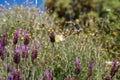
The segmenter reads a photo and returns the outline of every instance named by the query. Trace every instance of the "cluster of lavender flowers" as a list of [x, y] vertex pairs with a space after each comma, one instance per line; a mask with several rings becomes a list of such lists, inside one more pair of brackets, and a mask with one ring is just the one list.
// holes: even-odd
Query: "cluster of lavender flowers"
[[[114, 60], [113, 63], [112, 67], [111, 67], [109, 75], [111, 76], [107, 76], [102, 79], [104, 80], [113, 80], [113, 78], [117, 72], [120, 66], [117, 65], [117, 60]], [[89, 65], [88, 69], [87, 78], [86, 80], [97, 80], [93, 78], [91, 78], [91, 77], [93, 73], [93, 69], [94, 65], [92, 64], [95, 63], [91, 60], [90, 62], [89, 60]], [[81, 70], [81, 69], [79, 65], [79, 60], [77, 56], [75, 59], [75, 72], [78, 76], [80, 74]], [[63, 80], [78, 80], [76, 79], [75, 78], [74, 76], [70, 78], [68, 76]]]
[[16, 69], [13, 69], [11, 73], [11, 74], [8, 75], [8, 80], [23, 80], [23, 75], [20, 73], [21, 72]]
[[[77, 56], [75, 59], [75, 72], [78, 77], [81, 71], [80, 65], [79, 64], [79, 60]], [[88, 74], [86, 75], [88, 75], [86, 80], [95, 80], [93, 79], [94, 78], [90, 79], [90, 76], [92, 76], [93, 63], [93, 61], [90, 61], [89, 63]], [[67, 78], [66, 76], [64, 80], [77, 80], [73, 75], [70, 79], [67, 75]]]
[[[30, 39], [26, 31], [25, 30], [19, 31], [21, 30], [16, 30], [16, 32], [15, 32], [13, 40], [14, 48], [13, 60], [16, 65], [19, 65], [21, 58], [22, 55], [22, 58], [28, 58], [29, 56], [29, 48], [28, 46], [30, 42]], [[25, 77], [21, 74], [19, 68], [18, 70], [18, 66], [17, 68], [12, 70], [12, 73], [11, 71], [10, 64], [8, 64], [7, 67], [7, 72], [9, 73], [8, 78], [8, 80], [23, 80], [24, 78]], [[7, 32], [3, 31], [0, 41], [0, 56], [2, 60], [4, 60], [5, 52], [5, 47], [7, 43], [7, 40], [6, 33]], [[114, 60], [113, 63], [112, 67], [109, 74], [111, 76], [106, 76], [102, 79], [105, 80], [112, 80], [112, 79], [115, 75], [117, 72], [119, 68], [119, 66], [117, 66], [117, 60]], [[94, 80], [96, 79], [92, 78], [94, 63], [91, 59], [89, 62], [89, 64], [87, 72], [87, 76], [86, 80]], [[34, 47], [33, 47], [31, 55], [31, 59], [32, 63], [33, 63], [35, 59], [36, 59], [38, 54], [38, 50], [40, 46], [38, 46], [38, 44], [35, 40], [34, 43]], [[75, 72], [78, 77], [81, 72], [81, 68], [79, 64], [79, 59], [77, 56], [75, 59]], [[53, 77], [52, 72], [51, 72], [47, 69], [46, 68], [45, 75], [42, 79], [43, 80], [53, 80]], [[23, 33], [24, 37], [23, 45], [22, 46], [18, 46], [17, 44], [19, 39], [19, 34], [22, 33]], [[54, 43], [55, 41], [55, 37], [54, 33], [51, 33], [49, 37], [51, 42]], [[77, 80], [75, 76], [72, 76], [70, 79], [67, 75], [64, 80]], [[21, 52], [23, 53], [21, 55], [20, 51]], [[20, 50], [21, 48], [21, 51]]]
[[[113, 77], [114, 77], [115, 74], [115, 75], [119, 68], [119, 66], [117, 66], [117, 61], [116, 60], [113, 61], [113, 65], [110, 71], [110, 76], [107, 76], [105, 78], [103, 78], [103, 80], [112, 80]], [[86, 80], [95, 80], [94, 78], [91, 79], [90, 77], [92, 76], [93, 73], [93, 67], [94, 67], [93, 61], [91, 60], [91, 61], [89, 61], [88, 73], [87, 73], [87, 79]], [[75, 73], [76, 73], [76, 75], [79, 75], [80, 74], [81, 69], [79, 65], [79, 60], [78, 57], [75, 58]], [[51, 43], [54, 43], [55, 42], [55, 35], [54, 32], [51, 32], [49, 36]], [[75, 77], [71, 77], [70, 79], [68, 76], [64, 80], [76, 80]], [[111, 77], [110, 77], [111, 76]]]
[[[18, 66], [21, 60], [21, 55], [22, 57], [23, 58], [28, 58], [29, 55], [28, 50], [29, 52], [29, 47], [28, 46], [30, 42], [30, 40], [29, 36], [25, 30], [19, 31], [21, 30], [17, 29], [14, 35], [13, 40], [14, 47], [13, 51], [14, 49], [13, 58], [13, 62]], [[3, 30], [2, 35], [0, 41], [0, 56], [2, 60], [4, 60], [6, 55], [5, 52], [6, 54], [5, 50], [5, 46], [7, 45], [7, 35], [5, 30]], [[23, 80], [20, 72], [18, 68], [17, 66], [17, 68], [12, 70], [11, 74], [8, 75], [8, 80]], [[37, 58], [39, 46], [38, 47], [39, 43], [38, 45], [37, 41], [34, 41], [34, 48], [32, 50], [31, 56], [31, 60], [33, 63], [36, 58]], [[17, 44], [19, 40], [19, 35], [22, 33], [24, 36], [23, 45], [18, 46]], [[10, 64], [8, 64], [7, 67], [7, 71], [9, 74], [11, 67], [10, 69]], [[21, 53], [22, 51], [22, 55]]]
[[[13, 43], [15, 47], [13, 60], [14, 60], [15, 63], [18, 64], [20, 63], [20, 51], [18, 50], [22, 49], [22, 58], [28, 58], [28, 53], [29, 47], [27, 45], [29, 44], [30, 40], [30, 39], [26, 31], [25, 30], [19, 31], [21, 30], [16, 30], [16, 33], [14, 34]], [[39, 46], [35, 45], [37, 44], [36, 40], [34, 43], [34, 47], [32, 51], [31, 58], [32, 63], [37, 57], [38, 50]], [[19, 34], [22, 32], [24, 36], [24, 39], [23, 44], [25, 44], [19, 47], [15, 45], [18, 43]]]

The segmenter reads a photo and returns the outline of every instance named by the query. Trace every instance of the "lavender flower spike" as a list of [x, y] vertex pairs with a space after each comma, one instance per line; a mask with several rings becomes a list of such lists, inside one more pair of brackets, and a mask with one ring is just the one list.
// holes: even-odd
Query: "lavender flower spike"
[[24, 30], [22, 31], [24, 35], [24, 45], [28, 45], [30, 41], [29, 38], [29, 37], [26, 31]]
[[47, 68], [45, 72], [46, 73], [46, 77], [49, 77], [49, 70]]
[[77, 56], [75, 59], [75, 64], [78, 65], [79, 65], [79, 60]]
[[21, 63], [20, 62], [20, 56], [19, 47], [16, 47], [15, 51], [14, 52], [13, 61], [17, 64]]
[[117, 60], [114, 60], [113, 63], [113, 65], [110, 72], [111, 78], [113, 77], [118, 70], [117, 64]]
[[13, 80], [13, 75], [9, 74], [8, 76], [8, 80]]
[[77, 56], [75, 59], [75, 73], [78, 74], [80, 73], [79, 60]]
[[18, 40], [18, 38], [20, 31], [18, 30], [17, 29], [14, 35], [13, 42], [15, 44], [17, 44]]
[[93, 75], [92, 74], [93, 62], [94, 61], [90, 61], [89, 64], [88, 75], [89, 76]]
[[28, 58], [28, 53], [29, 47], [23, 45], [21, 48], [22, 48], [22, 58]]

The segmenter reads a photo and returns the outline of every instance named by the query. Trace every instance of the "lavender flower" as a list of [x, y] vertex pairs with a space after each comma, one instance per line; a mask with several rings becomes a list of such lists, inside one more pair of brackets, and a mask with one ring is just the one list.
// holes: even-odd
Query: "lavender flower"
[[9, 74], [8, 76], [8, 80], [13, 80], [13, 75]]
[[77, 56], [75, 59], [75, 64], [78, 65], [79, 65], [79, 60]]
[[52, 78], [52, 77], [48, 69], [47, 68], [45, 72], [46, 76], [45, 74], [45, 80], [51, 80]]
[[5, 47], [1, 46], [0, 51], [0, 55], [2, 62], [5, 58], [5, 55], [4, 48]]
[[90, 61], [89, 64], [88, 74], [89, 78], [92, 74], [93, 62], [94, 61]]
[[51, 34], [50, 32], [49, 38], [50, 36], [50, 40], [53, 44], [55, 41], [55, 36], [53, 32]]
[[19, 48], [17, 46], [14, 52], [13, 61], [17, 64], [21, 63], [20, 62], [20, 57]]
[[12, 72], [13, 80], [23, 80], [21, 78], [21, 74], [20, 73], [17, 69], [13, 69]]
[[80, 73], [80, 67], [77, 65], [75, 69], [75, 73], [78, 74]]
[[23, 30], [24, 38], [24, 45], [28, 45], [30, 41], [29, 38], [28, 34], [26, 33], [27, 32]]
[[111, 78], [113, 77], [118, 70], [117, 64], [117, 60], [114, 60], [113, 63], [113, 65], [110, 72]]
[[33, 49], [31, 56], [31, 59], [33, 63], [34, 59], [38, 58], [37, 57], [38, 50], [37, 49]]
[[75, 73], [78, 74], [80, 73], [79, 60], [77, 56], [75, 59]]
[[0, 41], [0, 56], [3, 55], [4, 49]]
[[37, 46], [37, 42], [35, 40], [34, 42], [34, 48], [32, 52], [31, 57], [32, 63], [34, 60], [35, 59], [36, 59], [38, 54], [38, 50], [39, 46], [38, 47], [39, 43]]
[[18, 30], [17, 29], [15, 35], [14, 33], [13, 43], [16, 44], [17, 44], [18, 40], [18, 38], [20, 31]]
[[47, 68], [45, 72], [46, 73], [46, 77], [49, 77], [49, 70]]
[[4, 60], [5, 56], [4, 52], [4, 48], [1, 43], [0, 41], [0, 54], [1, 60]]
[[22, 48], [22, 58], [28, 58], [28, 53], [29, 47], [23, 45]]

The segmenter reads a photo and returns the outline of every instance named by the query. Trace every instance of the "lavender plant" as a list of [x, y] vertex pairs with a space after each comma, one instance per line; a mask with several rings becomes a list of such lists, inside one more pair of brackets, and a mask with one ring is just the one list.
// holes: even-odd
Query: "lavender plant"
[[[58, 25], [55, 24], [55, 20], [45, 11], [41, 11], [37, 8], [33, 7], [26, 8], [28, 7], [16, 6], [15, 6], [10, 9], [7, 9], [2, 12], [0, 12], [1, 15], [3, 15], [0, 19], [1, 23], [0, 24], [1, 33], [0, 42], [0, 56], [3, 60], [0, 60], [0, 76], [1, 76], [3, 80], [37, 80], [41, 79], [46, 80], [85, 80], [87, 77], [87, 80], [111, 80], [112, 77], [117, 80], [118, 73], [120, 68], [116, 68], [117, 66], [116, 62], [114, 62], [113, 66], [109, 67], [105, 67], [104, 64], [107, 60], [111, 60], [112, 62], [112, 58], [108, 57], [108, 53], [105, 52], [102, 47], [103, 43], [97, 39], [95, 38], [97, 37], [92, 34], [86, 34], [81, 30], [80, 34], [75, 34], [65, 35], [67, 34], [67, 30], [59, 31]], [[56, 34], [64, 36], [65, 39], [61, 41], [56, 41]], [[109, 75], [106, 73], [110, 71]], [[9, 53], [9, 56], [7, 56], [7, 53]], [[1, 56], [4, 54], [4, 57]], [[52, 50], [52, 55], [51, 53]]]

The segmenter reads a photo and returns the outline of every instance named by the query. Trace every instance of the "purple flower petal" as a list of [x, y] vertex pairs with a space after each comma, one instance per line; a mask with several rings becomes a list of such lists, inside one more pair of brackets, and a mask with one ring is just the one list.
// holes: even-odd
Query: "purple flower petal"
[[78, 65], [79, 64], [79, 60], [77, 56], [75, 59], [75, 64]]
[[20, 32], [20, 30], [16, 30], [16, 34], [15, 32], [16, 36], [18, 36]]
[[13, 75], [9, 74], [8, 76], [8, 80], [13, 80]]
[[47, 68], [45, 72], [46, 73], [46, 77], [49, 77], [49, 70]]
[[93, 61], [90, 61], [89, 63], [89, 67], [92, 68], [93, 68]]

